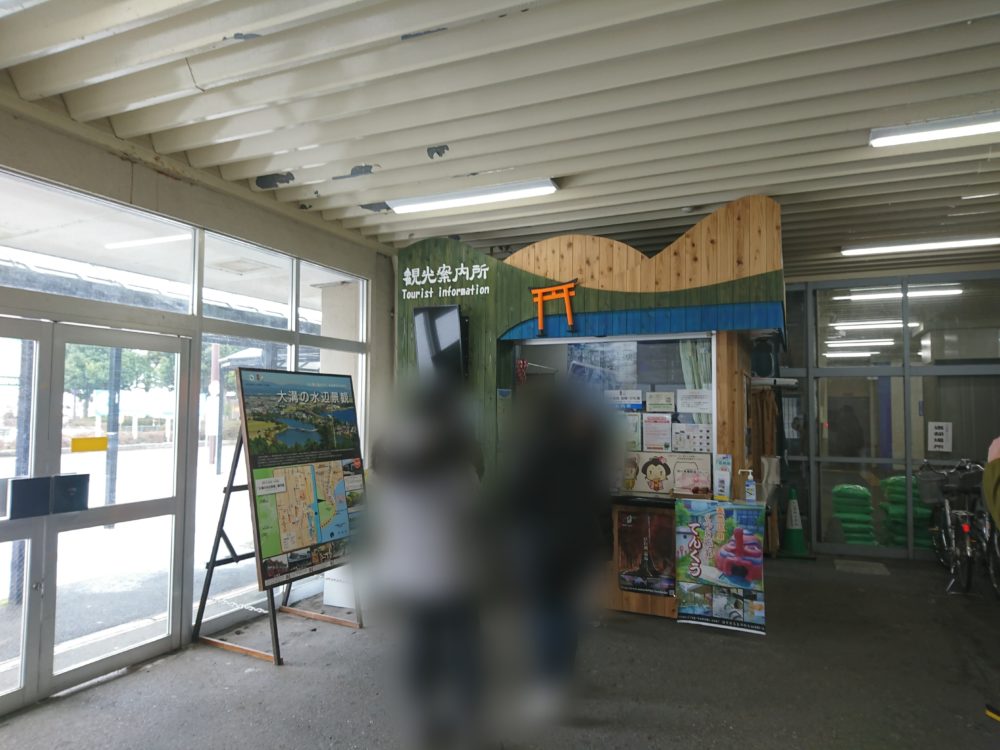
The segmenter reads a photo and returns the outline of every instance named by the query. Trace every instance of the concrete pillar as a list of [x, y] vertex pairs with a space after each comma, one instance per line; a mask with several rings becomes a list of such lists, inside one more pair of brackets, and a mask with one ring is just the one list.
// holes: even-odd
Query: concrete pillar
[[[355, 341], [360, 340], [362, 313], [361, 281], [348, 281], [328, 284], [321, 286], [321, 318], [320, 335]], [[355, 391], [359, 386], [358, 379], [359, 375], [357, 364], [360, 356], [355, 353], [327, 350], [320, 351], [320, 371], [324, 373], [351, 375], [354, 380]]]

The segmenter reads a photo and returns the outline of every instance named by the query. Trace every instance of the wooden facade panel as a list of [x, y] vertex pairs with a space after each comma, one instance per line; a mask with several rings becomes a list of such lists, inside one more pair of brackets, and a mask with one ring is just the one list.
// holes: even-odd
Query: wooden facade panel
[[732, 230], [733, 264], [733, 279], [749, 277], [749, 259], [748, 255], [749, 235], [749, 223], [747, 215], [748, 204], [744, 201], [739, 201], [730, 206], [730, 219]]
[[769, 234], [766, 230], [768, 222], [766, 205], [761, 201], [751, 201], [748, 207], [748, 229], [749, 243], [748, 250], [750, 275], [762, 274], [766, 271], [766, 267], [768, 254]]

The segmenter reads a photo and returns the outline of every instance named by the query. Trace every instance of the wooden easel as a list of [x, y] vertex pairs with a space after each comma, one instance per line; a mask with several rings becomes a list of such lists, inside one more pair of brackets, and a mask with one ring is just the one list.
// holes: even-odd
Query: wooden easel
[[[199, 634], [200, 632], [215, 567], [237, 563], [254, 557], [256, 552], [237, 553], [225, 530], [225, 523], [232, 493], [250, 490], [247, 484], [235, 485], [235, 478], [243, 446], [242, 432], [238, 435], [227, 483], [224, 489], [224, 496], [211, 553], [206, 569], [206, 575], [192, 632], [192, 639], [215, 647], [249, 656], [279, 665], [283, 664], [278, 635], [277, 612], [358, 629], [363, 627], [356, 586], [354, 591], [356, 620], [350, 620], [289, 606], [292, 582], [285, 583], [280, 606], [275, 606], [274, 586], [265, 588], [272, 646], [270, 653]], [[218, 559], [220, 543], [225, 545], [230, 556]]]

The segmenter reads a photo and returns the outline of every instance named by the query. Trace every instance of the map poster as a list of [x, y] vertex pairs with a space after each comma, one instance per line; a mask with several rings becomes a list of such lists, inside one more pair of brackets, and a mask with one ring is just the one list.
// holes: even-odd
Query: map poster
[[350, 536], [356, 533], [364, 503], [364, 475], [352, 381], [350, 376], [239, 368], [238, 379], [245, 454], [252, 504], [259, 583], [261, 590], [319, 573], [347, 562], [347, 544]]
[[706, 500], [684, 499], [675, 503], [678, 616], [679, 621], [761, 634], [765, 634], [765, 617], [763, 571], [763, 542], [765, 511], [763, 507]]
[[617, 568], [619, 588], [623, 590], [662, 596], [673, 596], [675, 589], [675, 535], [672, 509], [622, 509], [617, 510], [618, 526], [617, 530], [618, 548]]

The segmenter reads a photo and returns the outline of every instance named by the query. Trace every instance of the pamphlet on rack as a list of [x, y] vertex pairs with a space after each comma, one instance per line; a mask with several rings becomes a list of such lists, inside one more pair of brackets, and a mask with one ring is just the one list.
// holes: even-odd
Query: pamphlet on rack
[[621, 414], [623, 425], [625, 449], [628, 451], [641, 451], [643, 447], [642, 424], [642, 414], [631, 412]]
[[732, 454], [718, 454], [714, 456], [713, 479], [714, 483], [713, 494], [713, 499], [719, 501], [730, 501], [732, 498]]
[[678, 621], [761, 634], [765, 634], [765, 613], [763, 571], [763, 542], [765, 511], [764, 507], [695, 499], [681, 499], [675, 503], [678, 615]]

